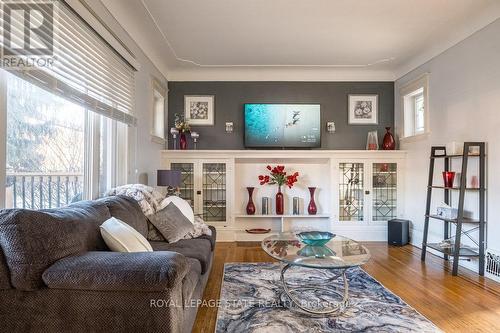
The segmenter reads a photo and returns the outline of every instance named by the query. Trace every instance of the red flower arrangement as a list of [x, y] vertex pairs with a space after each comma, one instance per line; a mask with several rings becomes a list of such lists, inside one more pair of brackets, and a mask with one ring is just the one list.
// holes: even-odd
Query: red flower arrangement
[[266, 168], [270, 171], [270, 175], [259, 175], [258, 178], [260, 182], [260, 185], [268, 184], [273, 185], [277, 184], [279, 186], [285, 185], [292, 189], [294, 183], [296, 183], [298, 179], [299, 173], [297, 172], [291, 175], [287, 175], [284, 165], [278, 165], [272, 168], [269, 164]]

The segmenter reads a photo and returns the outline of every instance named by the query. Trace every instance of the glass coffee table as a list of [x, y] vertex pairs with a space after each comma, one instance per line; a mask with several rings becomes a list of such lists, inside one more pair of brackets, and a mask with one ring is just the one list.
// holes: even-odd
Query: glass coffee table
[[[300, 240], [295, 233], [280, 233], [269, 236], [262, 241], [261, 245], [265, 252], [282, 263], [281, 276], [281, 282], [285, 293], [291, 301], [293, 305], [308, 313], [317, 314], [324, 314], [341, 313], [349, 304], [349, 287], [346, 272], [348, 269], [362, 265], [369, 261], [371, 254], [364, 246], [357, 242], [342, 236], [336, 235], [323, 246], [315, 246], [307, 245]], [[295, 288], [289, 288], [285, 279], [285, 274], [287, 270], [295, 266], [324, 270], [329, 270], [334, 274], [333, 278], [329, 278], [328, 281], [337, 281], [341, 276], [343, 281], [343, 293], [339, 290], [341, 286], [335, 286], [335, 290], [319, 285], [309, 285], [299, 286]], [[319, 293], [329, 293], [341, 299], [339, 301], [329, 302], [327, 306], [318, 309], [302, 304], [305, 296], [308, 292]]]

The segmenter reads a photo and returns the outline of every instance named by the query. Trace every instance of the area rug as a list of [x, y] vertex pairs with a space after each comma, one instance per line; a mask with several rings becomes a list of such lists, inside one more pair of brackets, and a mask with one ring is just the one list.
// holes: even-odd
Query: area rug
[[[280, 279], [280, 263], [228, 263], [225, 267], [216, 327], [216, 333], [229, 332], [277, 333], [312, 332], [441, 332], [435, 325], [424, 317], [360, 268], [353, 268], [348, 270], [350, 305], [341, 315], [317, 316], [306, 314], [295, 308], [287, 306], [287, 298], [282, 296], [283, 291]], [[294, 267], [286, 272], [286, 279], [290, 286], [319, 285], [332, 289], [341, 284], [341, 280], [335, 282], [335, 275], [327, 270], [316, 270], [299, 267]], [[326, 295], [322, 298], [334, 297]]]

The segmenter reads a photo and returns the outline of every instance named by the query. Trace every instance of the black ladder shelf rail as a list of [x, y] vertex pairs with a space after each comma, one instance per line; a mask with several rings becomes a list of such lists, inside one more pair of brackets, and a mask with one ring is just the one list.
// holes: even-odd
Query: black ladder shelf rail
[[[449, 260], [449, 256], [453, 256], [453, 264], [452, 275], [456, 276], [458, 273], [458, 265], [460, 257], [478, 257], [479, 261], [479, 274], [484, 277], [485, 265], [485, 189], [485, 142], [464, 142], [463, 155], [447, 155], [445, 146], [432, 146], [431, 150], [427, 194], [424, 231], [422, 246], [421, 260], [425, 262], [427, 247], [442, 252], [445, 260]], [[458, 188], [453, 188], [433, 186], [435, 159], [440, 158], [444, 158], [444, 171], [450, 171], [450, 158], [462, 158], [460, 185]], [[450, 194], [452, 190], [458, 190], [459, 194], [457, 219], [445, 219], [434, 216], [430, 214], [430, 210], [432, 201], [432, 189], [439, 188], [444, 189], [444, 202], [450, 205]], [[453, 249], [446, 251], [433, 244], [427, 244], [429, 224], [431, 218], [444, 222], [444, 239], [449, 239], [450, 222], [456, 224], [456, 230], [454, 238], [455, 243]], [[462, 226], [465, 223], [471, 223], [478, 224], [479, 234], [478, 251], [476, 252], [471, 249], [461, 247], [461, 237], [464, 232]], [[479, 191], [479, 205], [478, 220], [469, 219], [464, 217], [464, 203], [467, 190], [474, 190]], [[467, 176], [468, 160], [471, 156], [479, 158], [479, 188], [467, 188]], [[479, 155], [469, 155], [469, 147], [479, 147]]]

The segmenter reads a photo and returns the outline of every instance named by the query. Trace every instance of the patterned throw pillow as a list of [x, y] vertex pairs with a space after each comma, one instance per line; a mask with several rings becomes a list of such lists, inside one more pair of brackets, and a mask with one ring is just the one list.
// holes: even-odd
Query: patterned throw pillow
[[166, 207], [162, 209], [155, 214], [149, 217], [151, 222], [158, 230], [169, 243], [174, 243], [183, 238], [190, 233], [194, 231], [193, 225], [188, 219], [174, 203], [169, 203]]

